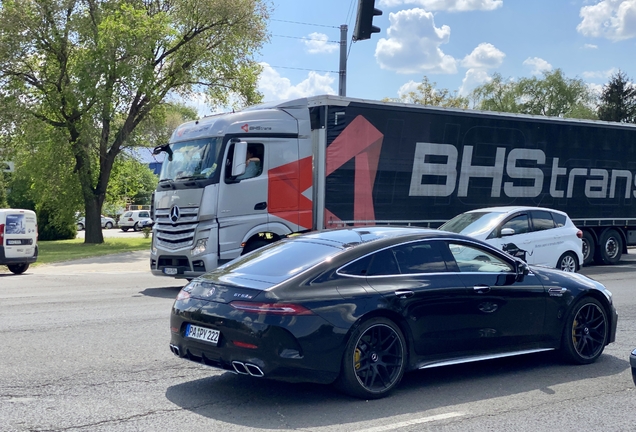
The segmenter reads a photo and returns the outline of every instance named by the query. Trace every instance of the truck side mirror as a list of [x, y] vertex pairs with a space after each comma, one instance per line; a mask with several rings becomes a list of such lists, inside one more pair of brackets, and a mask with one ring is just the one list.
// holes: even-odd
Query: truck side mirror
[[247, 142], [241, 141], [234, 143], [234, 150], [232, 162], [232, 170], [231, 175], [234, 177], [239, 176], [245, 173], [246, 168], [247, 146]]

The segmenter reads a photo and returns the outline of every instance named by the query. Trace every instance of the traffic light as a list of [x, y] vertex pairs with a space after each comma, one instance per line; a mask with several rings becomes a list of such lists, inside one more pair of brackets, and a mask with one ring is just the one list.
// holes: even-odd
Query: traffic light
[[356, 24], [353, 35], [353, 40], [356, 41], [370, 39], [372, 33], [376, 33], [380, 32], [380, 28], [372, 25], [374, 16], [382, 15], [382, 11], [375, 8], [375, 0], [359, 0]]

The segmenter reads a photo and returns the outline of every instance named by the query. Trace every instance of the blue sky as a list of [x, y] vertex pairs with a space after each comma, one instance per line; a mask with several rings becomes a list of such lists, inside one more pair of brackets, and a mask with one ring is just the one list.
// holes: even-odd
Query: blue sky
[[368, 99], [398, 97], [400, 91], [411, 88], [426, 76], [439, 87], [467, 94], [478, 85], [488, 81], [494, 72], [513, 78], [541, 75], [542, 71], [560, 68], [568, 78], [580, 78], [596, 89], [607, 83], [609, 76], [620, 69], [632, 79], [636, 74], [636, 0], [376, 0], [376, 7], [384, 12], [373, 19], [382, 32], [373, 34], [370, 40], [350, 43], [355, 23], [358, 0], [272, 0], [273, 8], [270, 24], [271, 41], [264, 46], [257, 59], [265, 66], [258, 87], [268, 101], [338, 92], [339, 45], [331, 42], [340, 40], [340, 24], [349, 25], [348, 44], [347, 96]]

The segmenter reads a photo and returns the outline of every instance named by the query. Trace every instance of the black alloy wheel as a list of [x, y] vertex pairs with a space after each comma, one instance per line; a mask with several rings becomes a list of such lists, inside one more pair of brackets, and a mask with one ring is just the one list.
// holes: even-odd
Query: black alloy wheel
[[573, 363], [580, 364], [588, 364], [596, 361], [603, 351], [607, 341], [609, 326], [607, 315], [601, 303], [595, 299], [590, 297], [585, 297], [576, 303], [569, 315], [565, 326], [562, 344], [563, 353], [567, 359]]
[[354, 331], [345, 350], [341, 374], [336, 384], [339, 389], [353, 396], [365, 399], [377, 399], [385, 396], [399, 384], [405, 371], [407, 356], [405, 340], [398, 326], [390, 320], [383, 318], [374, 318], [361, 324], [359, 328]]
[[568, 272], [576, 272], [578, 267], [577, 258], [575, 254], [571, 252], [565, 252], [559, 259], [557, 264], [557, 268], [563, 271]]
[[24, 273], [29, 267], [29, 263], [23, 263], [21, 264], [10, 264], [7, 266], [9, 270], [13, 273], [17, 275]]

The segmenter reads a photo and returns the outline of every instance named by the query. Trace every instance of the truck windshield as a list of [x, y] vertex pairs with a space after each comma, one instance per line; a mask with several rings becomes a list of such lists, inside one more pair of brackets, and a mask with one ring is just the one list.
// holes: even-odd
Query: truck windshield
[[169, 144], [172, 151], [172, 161], [165, 157], [161, 170], [160, 181], [169, 180], [179, 181], [180, 180], [207, 179], [212, 177], [220, 166], [219, 156], [222, 146], [222, 138], [218, 137], [214, 137], [180, 142]]

